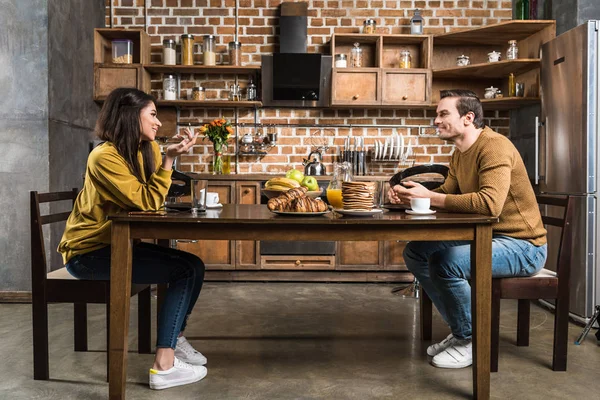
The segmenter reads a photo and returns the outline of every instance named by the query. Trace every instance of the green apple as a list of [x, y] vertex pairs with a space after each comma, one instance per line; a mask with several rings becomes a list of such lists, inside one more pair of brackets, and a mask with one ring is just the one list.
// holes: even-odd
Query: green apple
[[294, 169], [291, 169], [286, 172], [286, 178], [289, 178], [294, 180], [301, 184], [302, 184], [304, 177], [304, 173], [298, 170]]
[[311, 176], [306, 176], [301, 183], [301, 185], [305, 187], [310, 191], [315, 191], [319, 190], [318, 182], [317, 182], [316, 178], [315, 178]]

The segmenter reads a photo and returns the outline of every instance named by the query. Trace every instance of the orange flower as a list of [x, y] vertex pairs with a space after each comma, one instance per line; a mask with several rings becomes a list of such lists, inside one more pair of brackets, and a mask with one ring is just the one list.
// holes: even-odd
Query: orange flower
[[203, 126], [199, 131], [205, 135], [206, 139], [207, 138], [212, 142], [215, 148], [221, 148], [227, 141], [227, 140], [234, 131], [229, 122], [224, 119], [216, 119], [211, 122]]

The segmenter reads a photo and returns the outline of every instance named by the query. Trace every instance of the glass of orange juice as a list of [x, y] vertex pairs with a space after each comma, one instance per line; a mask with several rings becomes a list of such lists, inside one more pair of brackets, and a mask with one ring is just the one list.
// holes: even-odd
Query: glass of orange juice
[[329, 189], [328, 187], [327, 192], [327, 199], [330, 205], [335, 209], [343, 209], [342, 193], [342, 189]]

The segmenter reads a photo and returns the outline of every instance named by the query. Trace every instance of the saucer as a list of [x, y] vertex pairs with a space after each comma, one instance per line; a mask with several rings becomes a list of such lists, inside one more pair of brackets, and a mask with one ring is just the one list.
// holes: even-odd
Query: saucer
[[405, 213], [412, 215], [428, 215], [436, 213], [436, 210], [433, 210], [429, 209], [425, 211], [421, 212], [416, 211], [411, 209], [408, 209], [404, 211], [407, 212]]
[[223, 204], [221, 203], [217, 203], [215, 204], [211, 204], [206, 206], [207, 209], [209, 209], [222, 208], [223, 206]]

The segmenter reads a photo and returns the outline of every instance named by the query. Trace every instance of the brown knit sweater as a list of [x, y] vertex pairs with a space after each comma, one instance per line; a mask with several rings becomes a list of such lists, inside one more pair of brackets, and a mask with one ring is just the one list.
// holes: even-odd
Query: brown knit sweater
[[499, 222], [493, 225], [493, 233], [526, 240], [537, 246], [546, 244], [546, 231], [542, 223], [538, 205], [523, 162], [518, 152], [509, 139], [495, 132], [486, 126], [474, 144], [466, 152], [461, 152], [456, 149], [451, 158], [449, 174], [443, 185], [434, 191], [447, 194], [445, 201], [445, 208], [453, 212], [474, 213], [499, 217]]

